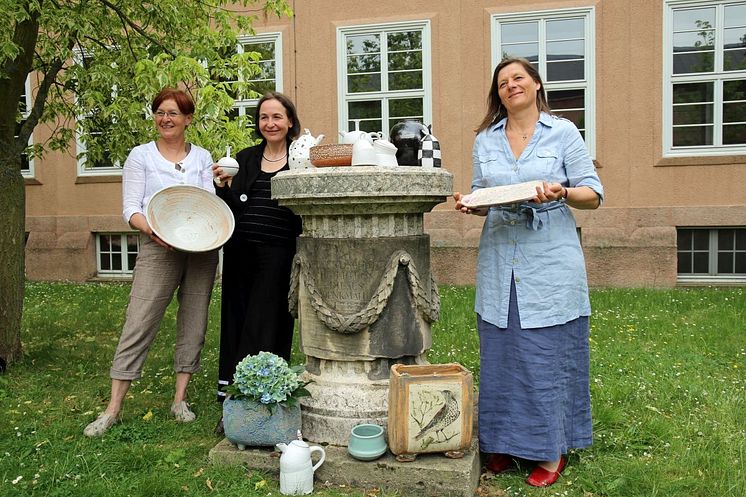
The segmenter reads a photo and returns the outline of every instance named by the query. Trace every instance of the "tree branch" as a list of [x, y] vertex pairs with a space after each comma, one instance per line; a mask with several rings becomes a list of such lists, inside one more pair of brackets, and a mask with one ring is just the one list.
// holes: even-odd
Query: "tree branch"
[[102, 4], [106, 6], [115, 12], [125, 26], [129, 26], [139, 34], [163, 50], [170, 55], [175, 58], [176, 54], [157, 39], [153, 37], [133, 21], [129, 19], [121, 9], [107, 0], [100, 0]]

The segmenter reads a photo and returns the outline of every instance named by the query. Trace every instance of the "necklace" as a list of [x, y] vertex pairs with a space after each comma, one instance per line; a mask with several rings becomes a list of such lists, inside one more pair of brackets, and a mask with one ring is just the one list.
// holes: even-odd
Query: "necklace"
[[276, 159], [270, 159], [265, 155], [264, 154], [262, 155], [263, 159], [269, 162], [278, 162], [286, 157], [287, 157], [287, 151], [284, 155]]
[[521, 137], [523, 141], [526, 141], [528, 137], [529, 133], [530, 133], [534, 130], [532, 129], [527, 130], [529, 131], [516, 131], [515, 129], [511, 128], [509, 128], [511, 132], [516, 133], [518, 133]]

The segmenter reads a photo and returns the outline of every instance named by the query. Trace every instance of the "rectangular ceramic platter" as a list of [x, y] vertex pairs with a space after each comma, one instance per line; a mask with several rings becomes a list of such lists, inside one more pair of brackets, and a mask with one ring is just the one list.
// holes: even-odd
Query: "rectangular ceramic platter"
[[542, 187], [542, 181], [531, 181], [523, 183], [486, 188], [480, 189], [470, 194], [463, 197], [461, 201], [464, 206], [468, 208], [477, 208], [516, 203], [532, 199], [537, 195], [535, 187]]

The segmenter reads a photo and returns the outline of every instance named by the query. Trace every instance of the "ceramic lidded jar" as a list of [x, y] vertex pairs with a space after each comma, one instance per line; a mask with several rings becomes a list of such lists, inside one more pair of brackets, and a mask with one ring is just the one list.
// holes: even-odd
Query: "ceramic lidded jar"
[[396, 158], [399, 166], [419, 166], [418, 155], [422, 138], [428, 134], [428, 130], [423, 124], [418, 121], [412, 120], [408, 120], [398, 123], [393, 126], [390, 132], [390, 141], [397, 149]]
[[311, 168], [312, 164], [310, 158], [310, 148], [317, 145], [325, 138], [323, 134], [319, 135], [316, 137], [312, 136], [308, 129], [304, 129], [304, 133], [294, 140], [289, 147], [288, 156], [289, 165], [291, 169], [296, 169]]

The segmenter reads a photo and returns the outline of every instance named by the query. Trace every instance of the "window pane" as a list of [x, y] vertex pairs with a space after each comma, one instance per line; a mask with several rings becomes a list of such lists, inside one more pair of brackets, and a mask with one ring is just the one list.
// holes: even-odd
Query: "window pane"
[[584, 61], [563, 62], [547, 62], [547, 81], [584, 80]]
[[370, 34], [368, 35], [362, 35], [346, 36], [346, 44], [347, 54], [380, 53], [380, 39], [378, 34]]
[[422, 33], [419, 31], [409, 31], [405, 32], [388, 33], [387, 37], [387, 47], [389, 52], [411, 50], [415, 49], [420, 51], [422, 48]]
[[111, 251], [110, 244], [110, 236], [108, 235], [99, 235], [100, 241], [100, 248], [101, 252], [107, 252]]
[[710, 51], [706, 52], [674, 54], [673, 59], [673, 70], [674, 74], [709, 72], [714, 71], [714, 52]]
[[577, 38], [583, 38], [584, 34], [584, 20], [582, 19], [572, 19], [552, 20], [546, 21], [546, 35], [548, 40], [557, 40]]
[[133, 253], [137, 253], [138, 251], [138, 235], [130, 234], [131, 235], [127, 235], [127, 248], [128, 252]]
[[746, 143], [746, 124], [739, 125], [723, 125], [723, 144], [730, 145], [738, 144], [742, 144]]
[[740, 229], [736, 230], [736, 249], [739, 250], [746, 250], [746, 229]]
[[569, 110], [564, 110], [552, 108], [553, 112], [557, 115], [573, 122], [578, 129], [585, 129], [585, 112], [581, 110], [577, 110], [573, 111]]
[[[726, 29], [725, 28], [723, 32], [724, 36], [724, 48], [727, 49], [742, 48], [746, 48], [746, 27], [741, 26], [734, 28]], [[743, 23], [746, 24], [746, 19], [743, 19]]]
[[372, 101], [364, 101], [350, 102], [348, 106], [348, 114], [350, 119], [381, 118], [381, 101], [377, 100]]
[[371, 72], [380, 72], [381, 68], [381, 63], [380, 54], [375, 54], [371, 55], [360, 55], [347, 57], [347, 70], [349, 74]]
[[250, 90], [256, 92], [260, 95], [263, 95], [269, 92], [275, 91], [276, 87], [276, 84], [274, 80], [270, 81], [253, 81], [249, 86]]
[[692, 257], [690, 252], [678, 252], [677, 267], [678, 273], [683, 274], [692, 274]]
[[272, 42], [265, 43], [248, 43], [243, 45], [244, 48], [244, 52], [256, 52], [259, 54], [260, 60], [273, 60], [275, 57], [275, 44]]
[[673, 84], [673, 104], [684, 103], [712, 103], [714, 99], [713, 95], [714, 87], [713, 83], [691, 83], [687, 84]]
[[727, 81], [723, 82], [723, 93], [725, 101], [729, 101], [746, 100], [746, 80], [735, 80], [731, 81]]
[[691, 127], [674, 127], [673, 132], [673, 146], [693, 146], [712, 145], [713, 141], [713, 133], [712, 126], [693, 126]]
[[100, 257], [100, 262], [101, 270], [104, 271], [111, 270], [110, 255], [110, 254], [101, 252]]
[[724, 10], [724, 27], [728, 28], [736, 26], [742, 26], [746, 25], [746, 4], [742, 3], [741, 4], [729, 5], [725, 5]]
[[581, 40], [577, 41], [567, 41], [547, 42], [547, 60], [554, 60], [583, 59], [585, 54], [584, 49], [584, 42]]
[[127, 260], [128, 264], [128, 268], [131, 272], [135, 267], [136, 261], [136, 254], [129, 253], [128, 256]]
[[735, 230], [727, 229], [718, 229], [718, 251], [732, 251], [734, 248], [735, 234]]
[[673, 107], [673, 122], [675, 125], [686, 124], [705, 124], [713, 122], [713, 104], [702, 104], [700, 105], [677, 105]]
[[111, 243], [112, 251], [115, 252], [121, 252], [122, 248], [121, 237], [118, 235], [112, 235], [111, 238]]
[[708, 8], [686, 9], [681, 9], [674, 11], [673, 20], [673, 27], [674, 31], [691, 30], [699, 30], [713, 27], [715, 23], [715, 8], [709, 7]]
[[705, 30], [707, 31], [693, 32], [685, 32], [675, 33], [673, 37], [673, 49], [675, 53], [682, 52], [688, 52], [711, 51], [714, 47], [714, 30]]
[[709, 250], [709, 230], [703, 229], [696, 230], [692, 230], [693, 238], [693, 246], [694, 250]]
[[122, 269], [122, 256], [121, 252], [117, 252], [119, 253], [112, 253], [112, 269], [117, 271], [121, 271]]
[[392, 120], [397, 120], [405, 118], [417, 118], [418, 120], [422, 120], [423, 112], [423, 102], [421, 98], [411, 98], [409, 99], [392, 99], [389, 103], [389, 115]]
[[530, 42], [534, 42], [538, 41], [538, 22], [535, 21], [531, 22], [505, 23], [500, 24], [501, 32], [501, 39], [502, 43]]
[[581, 89], [577, 90], [546, 91], [550, 106], [553, 110], [562, 109], [583, 109], [585, 106], [585, 94], [584, 90]]
[[389, 70], [419, 69], [422, 69], [422, 51], [411, 51], [409, 52], [398, 52], [389, 55]]
[[[359, 120], [359, 129], [363, 131], [370, 132], [376, 132], [383, 131], [381, 124], [382, 121], [379, 119], [375, 120]], [[354, 129], [354, 123], [349, 122], [350, 130]]]
[[738, 49], [736, 50], [731, 50], [725, 51], [723, 56], [724, 58], [724, 70], [728, 71], [737, 70], [742, 70], [746, 69], [746, 49]]
[[511, 44], [502, 46], [502, 58], [513, 57], [521, 57], [525, 58], [531, 62], [535, 62], [538, 61], [538, 43], [522, 43], [520, 44]]
[[367, 74], [348, 76], [348, 90], [350, 93], [354, 93], [376, 91], [381, 91], [381, 80], [380, 73], [375, 73], [373, 74]]
[[679, 251], [687, 250], [685, 251], [691, 250], [692, 246], [692, 239], [693, 237], [692, 230], [685, 229], [677, 230], [677, 247]]
[[707, 274], [709, 271], [709, 254], [705, 252], [695, 252], [693, 255], [693, 272], [696, 273]]
[[422, 89], [423, 85], [422, 80], [422, 71], [404, 71], [402, 72], [397, 72], [389, 73], [388, 84], [390, 90]]
[[734, 272], [738, 274], [746, 274], [746, 252], [740, 252], [735, 254], [735, 268]]
[[733, 252], [719, 252], [717, 258], [717, 274], [732, 274], [734, 261]]

